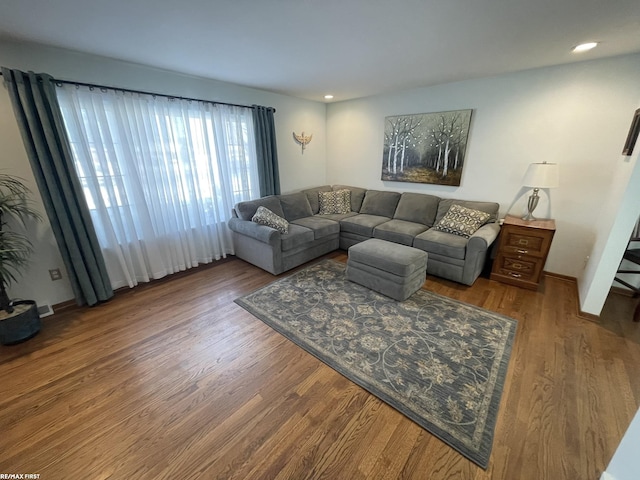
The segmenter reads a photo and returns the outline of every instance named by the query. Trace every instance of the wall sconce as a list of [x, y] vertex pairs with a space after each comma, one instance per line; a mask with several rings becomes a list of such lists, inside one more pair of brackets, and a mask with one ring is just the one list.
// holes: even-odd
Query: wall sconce
[[304, 131], [299, 135], [294, 132], [293, 133], [293, 137], [296, 142], [301, 145], [302, 153], [303, 155], [306, 146], [312, 139], [312, 134], [307, 136], [305, 136]]
[[534, 163], [530, 164], [525, 174], [523, 181], [523, 186], [532, 187], [534, 190], [528, 201], [528, 213], [522, 219], [526, 221], [537, 220], [533, 216], [533, 212], [537, 206], [539, 201], [539, 197], [538, 193], [540, 188], [556, 188], [559, 184], [559, 173], [558, 164], [544, 162], [542, 163]]

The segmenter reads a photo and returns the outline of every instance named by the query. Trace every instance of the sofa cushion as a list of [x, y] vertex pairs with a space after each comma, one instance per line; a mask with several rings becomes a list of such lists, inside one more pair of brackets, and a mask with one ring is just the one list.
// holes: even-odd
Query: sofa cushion
[[318, 214], [322, 215], [333, 214], [345, 214], [351, 212], [350, 203], [350, 191], [346, 189], [329, 192], [318, 192], [319, 202], [319, 210]]
[[393, 217], [400, 197], [400, 193], [383, 191], [367, 190], [360, 212], [362, 214], [374, 215], [391, 218]]
[[318, 193], [321, 192], [332, 191], [331, 186], [325, 185], [327, 186], [314, 187], [314, 188], [302, 190], [302, 191], [307, 197], [309, 201], [313, 214], [318, 214], [319, 210], [319, 200]]
[[460, 205], [454, 204], [440, 221], [434, 227], [434, 229], [444, 232], [450, 233], [468, 238], [476, 232], [489, 218], [490, 214], [482, 211], [469, 208]]
[[365, 195], [367, 190], [363, 188], [350, 186], [340, 185], [334, 185], [333, 188], [335, 190], [341, 190], [345, 189], [350, 191], [351, 201], [351, 211], [358, 212], [360, 211]]
[[294, 249], [314, 241], [314, 233], [311, 229], [295, 224], [289, 224], [289, 229], [287, 234], [281, 234], [281, 248], [283, 252]]
[[461, 236], [439, 231], [432, 228], [424, 232], [417, 235], [414, 240], [413, 247], [418, 248], [427, 252], [457, 259], [464, 260], [466, 253], [466, 249], [469, 239]]
[[409, 246], [413, 246], [414, 237], [419, 234], [427, 230], [428, 227], [424, 224], [411, 222], [396, 219], [392, 219], [375, 227], [373, 236], [376, 238]]
[[332, 235], [339, 235], [340, 227], [339, 222], [316, 216], [312, 216], [310, 217], [306, 217], [295, 220], [292, 223], [311, 229], [314, 233], [314, 238], [317, 239]]
[[465, 207], [489, 213], [490, 216], [486, 223], [492, 223], [497, 221], [499, 208], [499, 204], [494, 202], [484, 202], [449, 199], [441, 199], [438, 207], [438, 211], [436, 215], [435, 223], [438, 223], [446, 214], [449, 210], [451, 206], [455, 204], [464, 206]]
[[277, 215], [273, 212], [263, 206], [259, 206], [256, 212], [252, 218], [252, 222], [270, 227], [275, 229], [279, 231], [284, 234], [288, 233], [289, 226], [289, 222], [285, 219]]
[[251, 220], [255, 214], [259, 206], [263, 206], [279, 216], [284, 218], [284, 215], [279, 198], [273, 195], [271, 196], [264, 197], [257, 199], [248, 201], [240, 202], [236, 205], [235, 210], [239, 217], [244, 220]]
[[404, 192], [401, 196], [394, 214], [394, 219], [423, 224], [429, 227], [433, 226], [438, 208], [440, 198], [432, 195], [415, 193], [408, 193]]
[[359, 214], [354, 216], [346, 218], [340, 221], [341, 231], [353, 233], [370, 238], [372, 238], [374, 228], [379, 225], [392, 219], [391, 218], [382, 216], [363, 214]]
[[290, 222], [299, 218], [308, 217], [313, 215], [312, 210], [307, 197], [303, 192], [296, 193], [285, 195], [279, 195], [279, 198], [285, 219], [286, 219]]

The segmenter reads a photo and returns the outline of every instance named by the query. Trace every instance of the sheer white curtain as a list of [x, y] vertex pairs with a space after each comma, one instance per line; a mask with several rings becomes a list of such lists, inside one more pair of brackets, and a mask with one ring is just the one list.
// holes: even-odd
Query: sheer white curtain
[[75, 162], [105, 258], [113, 288], [144, 282], [233, 254], [233, 245], [226, 225], [235, 202], [260, 196], [251, 109], [101, 89], [63, 85], [57, 91]]

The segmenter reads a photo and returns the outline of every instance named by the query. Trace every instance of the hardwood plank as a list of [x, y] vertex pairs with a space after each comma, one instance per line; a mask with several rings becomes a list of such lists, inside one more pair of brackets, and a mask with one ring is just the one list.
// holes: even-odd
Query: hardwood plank
[[[376, 398], [317, 360], [233, 303], [234, 299], [273, 281], [275, 277], [235, 258], [224, 262], [117, 293], [115, 299], [93, 308], [68, 308], [44, 320], [42, 333], [24, 344], [0, 348], [0, 471], [4, 473], [40, 472], [42, 478], [161, 478], [280, 479], [295, 478], [360, 479], [370, 478], [439, 479], [554, 479], [597, 478], [606, 466], [640, 403], [640, 325], [630, 321], [636, 301], [612, 294], [597, 322], [579, 316], [575, 283], [569, 279], [547, 276], [539, 291], [527, 291], [481, 277], [471, 288], [429, 276], [423, 288], [517, 319], [518, 327], [496, 426], [492, 456], [487, 471], [480, 468]], [[340, 251], [326, 256], [344, 262], [347, 254]]]

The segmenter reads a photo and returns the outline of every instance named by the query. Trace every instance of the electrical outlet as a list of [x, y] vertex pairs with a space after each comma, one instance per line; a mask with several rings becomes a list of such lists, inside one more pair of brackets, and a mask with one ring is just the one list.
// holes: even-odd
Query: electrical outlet
[[40, 318], [43, 318], [48, 316], [53, 315], [54, 312], [50, 304], [44, 304], [46, 305], [41, 305], [37, 308]]
[[62, 277], [61, 272], [59, 268], [55, 268], [57, 269], [50, 269], [49, 272], [50, 276], [52, 281], [60, 280]]

